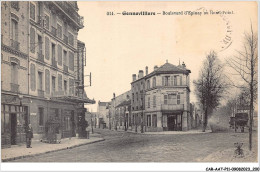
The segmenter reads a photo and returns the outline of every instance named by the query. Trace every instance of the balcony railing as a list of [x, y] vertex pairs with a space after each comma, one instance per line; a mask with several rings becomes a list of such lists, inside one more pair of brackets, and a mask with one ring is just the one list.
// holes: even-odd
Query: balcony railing
[[11, 40], [11, 47], [19, 51], [20, 49], [20, 43], [19, 42], [12, 39]]
[[44, 62], [44, 54], [43, 56], [42, 52], [38, 52], [38, 60], [42, 62]]
[[64, 43], [68, 44], [68, 36], [67, 36], [63, 34], [63, 39]]
[[40, 97], [44, 97], [44, 91], [39, 89], [38, 90], [38, 96]]
[[59, 7], [60, 5], [60, 7], [66, 14], [67, 15], [73, 19], [80, 27], [83, 27], [83, 17], [78, 14], [78, 12], [71, 7], [68, 2], [56, 1], [55, 0], [56, 5], [57, 3]]
[[11, 91], [11, 92], [18, 93], [19, 91], [19, 85], [18, 84], [10, 83]]
[[163, 110], [184, 110], [184, 104], [173, 104], [175, 105], [171, 104], [165, 104], [167, 105], [163, 104], [161, 106], [162, 111]]
[[57, 35], [57, 29], [56, 28], [52, 26], [51, 29], [51, 31], [52, 35], [56, 37]]
[[67, 72], [68, 74], [68, 66], [64, 65], [63, 66], [64, 72]]
[[57, 68], [57, 60], [56, 62], [54, 57], [52, 60], [52, 66]]

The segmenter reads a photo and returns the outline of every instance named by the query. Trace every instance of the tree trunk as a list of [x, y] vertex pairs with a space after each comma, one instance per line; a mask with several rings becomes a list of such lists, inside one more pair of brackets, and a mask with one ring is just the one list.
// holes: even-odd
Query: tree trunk
[[202, 132], [205, 132], [207, 126], [208, 116], [208, 108], [206, 107], [204, 115], [203, 128]]

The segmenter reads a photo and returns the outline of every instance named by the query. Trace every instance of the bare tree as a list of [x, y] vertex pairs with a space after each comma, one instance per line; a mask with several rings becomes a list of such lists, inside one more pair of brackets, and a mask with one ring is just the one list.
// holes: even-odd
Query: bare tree
[[229, 66], [233, 68], [236, 72], [236, 75], [238, 75], [244, 80], [243, 85], [234, 84], [234, 86], [241, 88], [242, 92], [247, 93], [248, 98], [250, 103], [249, 104], [250, 109], [249, 112], [249, 149], [252, 150], [252, 131], [253, 119], [254, 107], [254, 103], [257, 99], [257, 83], [258, 85], [257, 74], [258, 70], [257, 69], [258, 57], [258, 53], [257, 49], [258, 45], [258, 40], [257, 33], [254, 32], [251, 23], [251, 29], [249, 33], [245, 33], [243, 45], [243, 47], [241, 51], [237, 51], [237, 55], [230, 58], [227, 62]]
[[225, 76], [223, 73], [223, 66], [220, 61], [217, 57], [217, 54], [213, 51], [211, 51], [207, 56], [203, 64], [203, 68], [200, 70], [200, 74], [198, 80], [194, 80], [193, 82], [195, 85], [195, 92], [202, 106], [204, 114], [203, 119], [203, 132], [205, 132], [208, 123], [208, 119], [211, 115], [213, 111], [219, 104], [224, 92], [225, 92], [227, 85], [225, 82]]

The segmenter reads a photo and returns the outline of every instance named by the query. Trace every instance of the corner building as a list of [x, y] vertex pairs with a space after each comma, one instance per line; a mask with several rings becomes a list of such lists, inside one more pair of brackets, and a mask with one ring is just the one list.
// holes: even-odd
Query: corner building
[[[11, 22], [8, 17], [2, 17], [2, 25], [11, 26], [10, 28], [6, 27], [2, 29], [2, 36], [7, 40], [5, 42], [10, 50], [11, 54], [3, 55], [7, 62], [1, 64], [2, 68], [2, 76], [4, 71], [6, 77], [2, 77], [2, 91], [2, 95], [6, 92], [16, 98], [11, 101], [5, 100], [1, 102], [3, 108], [2, 113], [7, 114], [12, 114], [8, 111], [15, 111], [17, 115], [4, 115], [4, 133], [9, 133], [11, 142], [7, 141], [1, 144], [16, 144], [24, 140], [19, 138], [23, 135], [24, 129], [31, 122], [34, 132], [34, 139], [39, 140], [43, 139], [46, 131], [46, 123], [52, 121], [56, 122], [59, 127], [59, 131], [63, 138], [76, 136], [78, 124], [78, 118], [79, 114], [85, 114], [84, 103], [94, 103], [94, 101], [87, 98], [84, 89], [84, 77], [82, 61], [83, 55], [78, 48], [78, 44], [85, 46], [77, 40], [78, 31], [83, 28], [83, 19], [78, 13], [77, 2], [39, 1], [31, 1], [29, 2], [2, 2], [1, 6], [2, 10], [2, 16], [11, 16]], [[12, 81], [8, 79], [9, 75], [14, 77]], [[12, 60], [15, 65], [12, 68]], [[10, 107], [5, 106], [11, 103]], [[2, 47], [2, 52], [6, 50]], [[7, 30], [10, 34], [5, 33]], [[17, 114], [21, 113], [21, 117]]]

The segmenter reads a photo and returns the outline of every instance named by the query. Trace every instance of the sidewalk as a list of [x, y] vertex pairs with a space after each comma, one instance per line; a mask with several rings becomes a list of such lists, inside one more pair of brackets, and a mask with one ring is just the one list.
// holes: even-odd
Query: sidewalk
[[32, 148], [26, 148], [26, 144], [20, 145], [15, 145], [10, 148], [6, 148], [1, 150], [1, 154], [2, 162], [5, 162], [13, 160], [18, 159], [24, 158], [47, 153], [74, 148], [80, 146], [97, 142], [103, 141], [106, 139], [101, 138], [100, 135], [95, 134], [95, 137], [94, 135], [90, 135], [90, 139], [81, 139], [73, 137], [70, 139], [68, 138], [62, 139], [60, 144], [53, 144], [43, 143], [39, 141], [33, 141], [32, 144]]

